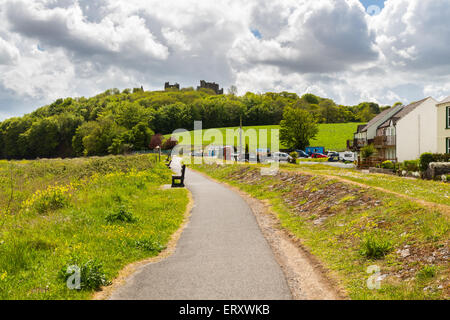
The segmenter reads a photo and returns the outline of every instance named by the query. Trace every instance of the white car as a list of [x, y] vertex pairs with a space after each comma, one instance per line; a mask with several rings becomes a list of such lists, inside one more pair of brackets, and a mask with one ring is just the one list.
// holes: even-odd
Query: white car
[[352, 162], [356, 161], [356, 154], [353, 152], [342, 152], [340, 153], [339, 154], [339, 160], [342, 161], [348, 161]]
[[283, 162], [287, 162], [293, 158], [288, 154], [283, 152], [276, 152], [272, 154], [272, 159], [276, 161]]

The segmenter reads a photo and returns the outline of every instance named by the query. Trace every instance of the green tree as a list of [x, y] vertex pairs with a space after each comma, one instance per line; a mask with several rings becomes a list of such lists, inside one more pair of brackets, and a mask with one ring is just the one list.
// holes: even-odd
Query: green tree
[[311, 114], [304, 110], [297, 108], [288, 107], [284, 110], [283, 119], [280, 124], [280, 141], [290, 149], [297, 149], [304, 150], [309, 145], [309, 141], [317, 136], [318, 130], [318, 126], [314, 118]]

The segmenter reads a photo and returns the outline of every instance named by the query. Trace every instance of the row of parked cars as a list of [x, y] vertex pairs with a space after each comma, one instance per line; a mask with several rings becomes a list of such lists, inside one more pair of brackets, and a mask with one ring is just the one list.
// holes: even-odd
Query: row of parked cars
[[[329, 151], [325, 154], [321, 153], [316, 153], [308, 154], [302, 150], [296, 150], [297, 154], [298, 154], [298, 158], [311, 159], [328, 159], [329, 162], [337, 162], [341, 161], [346, 162], [354, 162], [356, 159], [356, 154], [352, 152], [343, 152]], [[272, 155], [274, 159], [280, 161], [289, 161], [293, 159], [288, 153], [282, 152], [276, 152]]]
[[[356, 155], [352, 152], [343, 152], [339, 153], [334, 151], [329, 151], [325, 154], [321, 153], [316, 153], [308, 154], [302, 150], [296, 150], [298, 158], [309, 159], [328, 159], [329, 162], [337, 162], [341, 161], [346, 162], [352, 162], [356, 160]], [[245, 161], [256, 162], [265, 162], [264, 158], [269, 161], [289, 162], [293, 159], [288, 153], [284, 152], [273, 152], [267, 159], [265, 156], [257, 154], [245, 154]], [[206, 156], [202, 151], [192, 151], [191, 156], [199, 157]], [[227, 158], [237, 160], [239, 159], [239, 154], [234, 152], [225, 157]], [[207, 155], [210, 156], [216, 156], [214, 155]]]

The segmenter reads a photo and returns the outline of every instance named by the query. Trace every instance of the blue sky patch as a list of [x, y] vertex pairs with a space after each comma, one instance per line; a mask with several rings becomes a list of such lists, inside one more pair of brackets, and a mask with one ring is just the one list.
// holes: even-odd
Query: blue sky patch
[[260, 39], [262, 38], [261, 32], [260, 34], [259, 30], [255, 29], [251, 29], [252, 34], [257, 38]]

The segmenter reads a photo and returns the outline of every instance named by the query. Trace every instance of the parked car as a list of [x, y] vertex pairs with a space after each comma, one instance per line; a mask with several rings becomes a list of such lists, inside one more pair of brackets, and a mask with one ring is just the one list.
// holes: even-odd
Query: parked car
[[339, 154], [339, 160], [342, 161], [346, 162], [347, 161], [352, 162], [356, 161], [356, 154], [353, 152], [343, 152]]
[[339, 162], [339, 155], [332, 155], [328, 158], [328, 162]]
[[317, 159], [322, 158], [328, 158], [327, 156], [321, 153], [313, 153], [311, 156], [311, 158]]
[[282, 152], [276, 152], [272, 154], [272, 156], [273, 160], [281, 162], [287, 162], [291, 160], [292, 158], [289, 154]]
[[191, 154], [192, 156], [197, 157], [201, 157], [203, 156], [203, 152], [201, 150], [199, 151], [198, 149], [197, 151], [193, 151]]
[[329, 151], [325, 154], [329, 157], [336, 156], [339, 156], [339, 153], [335, 151]]
[[295, 150], [295, 152], [297, 152], [299, 158], [309, 158], [309, 156], [305, 151], [301, 150]]

